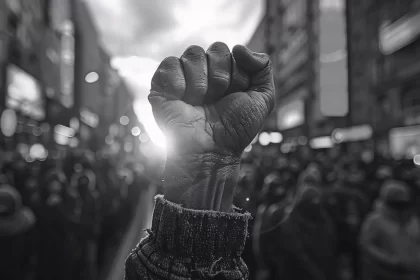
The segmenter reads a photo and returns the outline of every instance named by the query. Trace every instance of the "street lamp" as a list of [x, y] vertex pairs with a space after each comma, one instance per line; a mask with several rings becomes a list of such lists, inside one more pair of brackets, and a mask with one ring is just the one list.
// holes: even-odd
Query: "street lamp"
[[90, 72], [85, 76], [85, 80], [86, 82], [91, 84], [97, 82], [99, 79], [99, 74], [96, 72]]

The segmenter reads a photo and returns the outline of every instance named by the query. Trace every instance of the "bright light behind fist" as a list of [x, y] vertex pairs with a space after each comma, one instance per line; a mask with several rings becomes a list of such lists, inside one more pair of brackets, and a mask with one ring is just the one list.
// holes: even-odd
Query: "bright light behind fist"
[[201, 47], [195, 46], [189, 47], [180, 58], [174, 57], [169, 57], [162, 61], [152, 79], [152, 85], [149, 100], [152, 106], [154, 115], [159, 126], [172, 143], [172, 152], [180, 156], [184, 155], [213, 154], [222, 155], [239, 156], [253, 139], [262, 127], [265, 119], [274, 107], [274, 88], [272, 71], [269, 57], [264, 54], [254, 53], [242, 46], [235, 46], [231, 54], [228, 47], [223, 43], [218, 42], [211, 45], [206, 53]]

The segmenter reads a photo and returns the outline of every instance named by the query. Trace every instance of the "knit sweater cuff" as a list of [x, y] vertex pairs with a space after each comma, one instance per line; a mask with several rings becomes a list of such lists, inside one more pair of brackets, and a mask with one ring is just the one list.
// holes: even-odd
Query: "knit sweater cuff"
[[191, 258], [198, 261], [211, 261], [222, 257], [225, 258], [240, 257], [244, 249], [247, 232], [248, 222], [251, 217], [250, 214], [246, 214], [238, 213], [239, 209], [235, 209], [235, 213], [229, 213], [187, 209], [164, 199], [163, 196], [157, 196], [153, 219], [151, 232], [155, 237], [156, 249], [178, 258]]
[[[235, 207], [233, 213], [228, 213], [212, 211], [187, 209], [164, 199], [161, 195], [155, 197], [156, 202], [152, 222], [152, 227], [149, 231], [149, 236], [142, 240], [133, 253], [134, 253], [141, 263], [160, 276], [171, 278], [175, 275], [178, 275], [177, 279], [189, 278], [193, 270], [206, 271], [211, 274], [217, 271], [223, 270], [229, 275], [228, 279], [245, 279], [248, 273], [245, 265], [240, 257], [244, 249], [246, 239], [248, 235], [248, 223], [252, 216], [248, 213], [243, 213]], [[172, 277], [168, 277], [169, 271]], [[215, 264], [220, 267], [215, 268]]]

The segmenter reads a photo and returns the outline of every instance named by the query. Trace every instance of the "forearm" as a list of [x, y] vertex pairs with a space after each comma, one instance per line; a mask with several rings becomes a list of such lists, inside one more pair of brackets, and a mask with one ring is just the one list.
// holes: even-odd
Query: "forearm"
[[201, 210], [211, 210], [225, 212], [232, 212], [232, 204], [236, 185], [238, 181], [239, 168], [240, 158], [236, 156], [224, 156], [213, 154], [204, 154], [202, 155], [174, 156], [168, 159], [166, 163], [164, 175], [164, 193], [165, 199], [181, 205], [186, 208]]

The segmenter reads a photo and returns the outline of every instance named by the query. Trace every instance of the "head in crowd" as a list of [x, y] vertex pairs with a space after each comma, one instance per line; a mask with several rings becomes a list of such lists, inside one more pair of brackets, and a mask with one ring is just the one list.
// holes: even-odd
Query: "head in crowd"
[[14, 188], [8, 185], [0, 185], [0, 236], [12, 236], [23, 233], [30, 229], [35, 223], [35, 217], [29, 208], [23, 207], [21, 197], [18, 191]]
[[41, 170], [41, 163], [39, 161], [35, 161], [35, 162], [29, 164], [28, 167], [28, 172], [30, 176], [39, 176], [39, 174]]
[[319, 169], [317, 165], [310, 164], [306, 170], [301, 173], [298, 180], [295, 197], [293, 205], [292, 212], [299, 213], [303, 218], [308, 219], [312, 221], [316, 221], [324, 218], [323, 210], [321, 206], [322, 186], [322, 174]]
[[16, 155], [16, 156], [13, 161], [13, 166], [15, 170], [19, 172], [23, 172], [24, 171], [27, 164], [24, 159], [20, 155]]
[[293, 175], [283, 169], [283, 172], [272, 172], [267, 175], [264, 180], [264, 184], [261, 193], [261, 201], [267, 205], [270, 205], [276, 203], [284, 202], [289, 199], [292, 194], [291, 190], [295, 187], [295, 183], [293, 179]]
[[416, 168], [412, 160], [404, 159], [406, 160], [401, 160], [397, 166], [394, 169], [395, 176], [396, 178], [405, 182], [411, 182], [414, 180], [415, 176], [415, 170]]
[[12, 184], [13, 186], [15, 180], [14, 179], [14, 168], [12, 163], [10, 162], [6, 162], [2, 165], [1, 170], [0, 174], [1, 173], [3, 175], [2, 178], [3, 183], [5, 183]]
[[352, 184], [359, 184], [363, 183], [365, 179], [365, 175], [362, 167], [360, 163], [360, 162], [355, 161], [357, 162], [352, 162], [346, 165], [345, 171], [346, 169], [347, 171], [347, 183]]
[[300, 179], [308, 181], [319, 182], [319, 184], [322, 180], [322, 168], [320, 164], [316, 162], [311, 162], [313, 163], [310, 163], [304, 172]]
[[54, 206], [60, 204], [63, 200], [63, 196], [68, 184], [67, 183], [67, 179], [63, 171], [59, 169], [55, 168], [46, 173], [45, 180], [43, 185], [45, 189], [44, 190], [43, 198], [47, 205]]
[[296, 179], [297, 177], [304, 167], [304, 165], [295, 157], [290, 157], [288, 161], [288, 168], [291, 172], [291, 173], [295, 175]]
[[283, 156], [279, 156], [274, 162], [274, 168], [277, 170], [286, 170], [288, 168], [289, 164], [289, 162], [287, 158]]
[[241, 165], [240, 176], [240, 186], [246, 189], [253, 189], [256, 181], [257, 172], [256, 171], [256, 167], [252, 164], [246, 164], [246, 163]]
[[370, 149], [366, 149], [364, 150], [363, 150], [360, 156], [361, 160], [364, 164], [370, 164], [374, 161], [375, 157], [375, 156], [374, 152]]
[[309, 163], [307, 168], [300, 173], [297, 182], [296, 193], [299, 193], [303, 189], [307, 187], [322, 188], [323, 184], [322, 183], [322, 175], [323, 177], [321, 165], [315, 162], [310, 162], [312, 163]]
[[87, 168], [83, 168], [82, 170], [79, 170], [74, 173], [71, 178], [71, 188], [79, 194], [82, 199], [85, 199], [92, 195], [96, 190], [96, 176], [92, 170]]
[[390, 214], [394, 218], [403, 221], [410, 217], [412, 213], [412, 208], [411, 193], [409, 188], [404, 182], [395, 180], [387, 180], [383, 185], [381, 189], [380, 196], [380, 202], [377, 206], [381, 209], [385, 210], [387, 214]]
[[382, 164], [377, 167], [375, 175], [376, 179], [383, 181], [390, 179], [393, 175], [393, 171], [391, 166], [384, 164]]
[[420, 188], [420, 168], [418, 167], [416, 167], [413, 171], [413, 183], [419, 190]]

